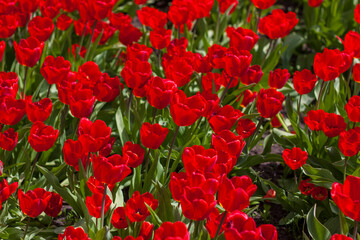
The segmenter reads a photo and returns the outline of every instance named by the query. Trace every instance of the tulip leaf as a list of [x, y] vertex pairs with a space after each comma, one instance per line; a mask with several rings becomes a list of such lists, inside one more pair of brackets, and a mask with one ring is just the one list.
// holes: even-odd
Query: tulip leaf
[[121, 142], [122, 146], [123, 145], [130, 139], [126, 130], [126, 128], [124, 123], [123, 114], [122, 116], [121, 108], [118, 108], [115, 115], [116, 124], [119, 135]]
[[316, 203], [310, 210], [306, 217], [307, 225], [307, 226], [309, 233], [314, 240], [328, 240], [331, 236], [331, 234], [329, 230], [317, 219], [316, 214]]
[[106, 226], [105, 226], [96, 233], [94, 240], [110, 240], [111, 238], [110, 234]]
[[162, 223], [162, 221], [159, 217], [149, 205], [145, 203], [145, 204], [149, 211], [153, 219], [153, 221], [154, 225], [159, 227]]
[[307, 176], [311, 177], [312, 181], [318, 185], [320, 185], [326, 187], [330, 189], [332, 185], [333, 182], [337, 182], [337, 180], [333, 175], [328, 169], [320, 168], [314, 168], [308, 164], [306, 164], [302, 166], [302, 170]]

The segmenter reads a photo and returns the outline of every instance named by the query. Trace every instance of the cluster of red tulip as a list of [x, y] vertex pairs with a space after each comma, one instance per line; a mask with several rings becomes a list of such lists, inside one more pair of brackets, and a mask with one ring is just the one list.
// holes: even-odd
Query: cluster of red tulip
[[[359, 88], [360, 84], [360, 33], [348, 30], [343, 40], [338, 36], [338, 49], [323, 48], [314, 55], [308, 68], [295, 66], [287, 68], [278, 64], [280, 57], [290, 45], [290, 35], [301, 23], [295, 11], [285, 11], [276, 4], [276, 0], [251, 0], [243, 2], [236, 0], [172, 0], [167, 12], [157, 9], [151, 0], [0, 0], [0, 46], [0, 177], [0, 211], [14, 207], [7, 217], [0, 214], [4, 224], [0, 238], [11, 239], [10, 230], [25, 237], [42, 231], [37, 227], [64, 212], [63, 204], [69, 205], [77, 217], [60, 232], [48, 223], [51, 234], [59, 239], [154, 240], [174, 239], [181, 240], [199, 239], [278, 240], [277, 226], [270, 224], [257, 224], [251, 214], [257, 207], [250, 206], [271, 201], [300, 209], [302, 215], [312, 207], [306, 219], [309, 234], [314, 239], [347, 240], [351, 227], [357, 240], [357, 225], [360, 220], [360, 169], [356, 159], [360, 151], [360, 106]], [[293, 171], [295, 188], [289, 188], [264, 181], [250, 166], [270, 160], [275, 154], [268, 154], [274, 141], [283, 148], [277, 159]], [[316, 204], [333, 211], [326, 216], [331, 219], [333, 225], [339, 221], [340, 227], [330, 231], [316, 218]], [[324, 0], [308, 0], [303, 9], [319, 14]], [[265, 151], [256, 155], [251, 150], [262, 141]], [[360, 23], [360, 4], [353, 11], [355, 22]], [[243, 13], [248, 14], [240, 24], [234, 20]], [[297, 100], [297, 111], [293, 111], [293, 100]], [[29, 221], [24, 225], [21, 212]], [[29, 219], [40, 222], [33, 225]], [[287, 112], [281, 112], [285, 104]], [[214, 29], [207, 29], [213, 23]]]

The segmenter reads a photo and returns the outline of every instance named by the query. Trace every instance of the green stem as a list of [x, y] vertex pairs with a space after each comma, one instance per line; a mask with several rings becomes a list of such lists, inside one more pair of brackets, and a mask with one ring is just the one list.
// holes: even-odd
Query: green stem
[[149, 158], [151, 149], [148, 149], [148, 151], [145, 158], [146, 159], [145, 162], [145, 173], [149, 172], [148, 171], [149, 163]]
[[[93, 25], [92, 30], [92, 31], [88, 45], [85, 57], [85, 62], [86, 62], [90, 53], [90, 49], [92, 42], [92, 40], [96, 26], [97, 22], [97, 21], [96, 19]], [[99, 36], [100, 38], [102, 37], [100, 36]]]
[[250, 147], [253, 140], [254, 140], [256, 133], [257, 135], [259, 131], [262, 124], [264, 120], [263, 116], [262, 118], [261, 116], [260, 119], [253, 134], [251, 135], [253, 136], [250, 136], [248, 141], [247, 143], [248, 153], [251, 149], [248, 148]]
[[48, 89], [47, 93], [46, 98], [49, 98], [49, 96], [51, 88], [51, 84], [50, 83]]
[[23, 237], [24, 240], [25, 238], [27, 233], [31, 218], [29, 216], [28, 218], [25, 229]]
[[224, 100], [225, 96], [229, 89], [232, 81], [233, 79], [233, 77], [232, 77], [226, 87], [221, 96], [221, 97], [219, 101], [219, 105], [221, 105], [222, 101]]
[[153, 108], [153, 113], [152, 120], [152, 124], [154, 124], [156, 116], [157, 110], [157, 108]]
[[256, 25], [257, 23], [256, 28], [256, 33], [258, 34], [259, 33], [258, 28], [259, 30], [259, 25], [261, 17], [262, 10], [260, 8], [258, 12], [258, 17], [257, 21]]
[[355, 221], [355, 226], [353, 235], [353, 239], [356, 240], [357, 240], [357, 233], [358, 225], [358, 221]]
[[323, 81], [321, 85], [320, 92], [319, 93], [319, 97], [317, 101], [316, 110], [318, 110], [320, 105], [320, 102], [322, 98], [324, 87], [325, 81]]
[[107, 184], [104, 184], [104, 189], [102, 202], [101, 215], [101, 229], [103, 228], [104, 224], [105, 207], [106, 192], [107, 190]]
[[24, 99], [26, 90], [26, 84], [28, 69], [27, 65], [25, 68], [24, 84], [24, 86], [22, 95], [22, 99]]
[[219, 35], [220, 19], [220, 14], [221, 16], [220, 10], [220, 6], [218, 6], [217, 20], [216, 24], [215, 39], [215, 43], [219, 42], [218, 41]]
[[177, 126], [177, 127], [174, 134], [170, 147], [168, 154], [167, 160], [166, 163], [165, 175], [164, 176], [165, 178], [163, 179], [166, 179], [169, 169], [170, 160], [171, 156], [171, 154], [175, 141], [175, 140], [180, 128], [180, 126]]
[[344, 174], [343, 175], [344, 177], [343, 178], [345, 182], [346, 176], [347, 165], [348, 157], [345, 157], [344, 168]]
[[[79, 56], [80, 58], [80, 52], [83, 45], [84, 39], [85, 38], [86, 26], [88, 22], [86, 21], [84, 25], [83, 33], [82, 34], [79, 47], [78, 50], [77, 50], [75, 55]], [[75, 59], [75, 56], [74, 57]]]
[[24, 189], [27, 190], [28, 190], [28, 188], [31, 182], [34, 172], [36, 164], [41, 153], [42, 152], [37, 152], [37, 153], [33, 162], [32, 168], [31, 171], [30, 177], [26, 183], [24, 184], [26, 184]]
[[276, 44], [276, 40], [272, 40], [274, 39], [270, 40], [269, 47], [266, 52], [262, 63], [261, 66], [261, 68], [263, 68], [266, 61], [266, 59], [270, 53], [270, 51], [271, 53], [273, 49]]
[[299, 118], [299, 122], [301, 118], [300, 113], [300, 109], [301, 105], [302, 95], [300, 95], [297, 108], [297, 113]]
[[226, 210], [221, 220], [215, 235], [214, 239], [217, 239], [218, 234], [219, 235], [222, 225], [225, 220], [227, 215], [227, 211]]

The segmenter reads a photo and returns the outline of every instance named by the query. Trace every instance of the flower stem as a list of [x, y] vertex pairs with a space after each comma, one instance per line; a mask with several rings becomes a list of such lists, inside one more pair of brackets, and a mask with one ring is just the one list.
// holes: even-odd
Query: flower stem
[[32, 168], [31, 170], [30, 177], [26, 183], [25, 184], [25, 188], [23, 189], [28, 190], [28, 188], [31, 182], [31, 178], [32, 179], [36, 164], [41, 153], [42, 152], [37, 152], [37, 153], [33, 162]]
[[171, 154], [173, 147], [173, 146], [175, 142], [176, 137], [179, 131], [180, 126], [177, 126], [177, 127], [174, 134], [170, 147], [166, 163], [165, 175], [164, 176], [165, 178], [163, 179], [166, 179], [169, 169], [170, 160]]
[[317, 101], [316, 110], [318, 110], [320, 105], [320, 102], [322, 98], [324, 87], [325, 81], [323, 81], [321, 85], [320, 92], [319, 93], [319, 97]]
[[[87, 49], [87, 51], [85, 57], [85, 63], [88, 59], [88, 57], [90, 53], [90, 49], [92, 41], [92, 40], [94, 33], [97, 23], [97, 21], [96, 19], [93, 25], [92, 30], [92, 31], [89, 42]], [[100, 37], [101, 39], [101, 36], [97, 36]]]
[[27, 76], [28, 68], [26, 65], [25, 69], [24, 82], [24, 86], [22, 95], [22, 99], [24, 99], [25, 95], [26, 88], [26, 84]]
[[217, 20], [216, 23], [215, 38], [214, 44], [215, 43], [219, 42], [218, 41], [219, 35], [220, 19], [220, 14], [221, 16], [220, 10], [220, 6], [218, 6]]
[[344, 177], [343, 178], [345, 182], [346, 176], [347, 165], [348, 157], [345, 157], [344, 168]]
[[226, 87], [221, 96], [221, 97], [219, 101], [219, 105], [221, 105], [222, 101], [224, 100], [225, 96], [229, 89], [232, 81], [233, 79], [233, 77], [232, 77]]
[[46, 98], [48, 98], [50, 93], [51, 88], [51, 84], [50, 83], [48, 89], [47, 93]]
[[299, 123], [301, 118], [300, 114], [300, 110], [301, 104], [302, 96], [301, 94], [298, 102], [297, 110], [297, 114], [299, 118]]
[[104, 189], [102, 202], [101, 215], [101, 228], [103, 228], [104, 224], [105, 207], [106, 192], [107, 190], [107, 184], [104, 184]]
[[[83, 43], [85, 35], [86, 30], [86, 26], [88, 22], [87, 20], [84, 25], [83, 33], [82, 34], [79, 47], [78, 50], [77, 50], [75, 55], [78, 55], [80, 58], [80, 52], [83, 45]], [[75, 59], [75, 56], [74, 57]]]
[[23, 239], [25, 239], [28, 229], [31, 218], [29, 216], [28, 218], [25, 229], [23, 237]]
[[355, 221], [355, 226], [353, 235], [353, 239], [356, 240], [357, 240], [357, 233], [358, 225], [358, 221]]
[[153, 108], [153, 113], [152, 120], [152, 124], [154, 124], [156, 116], [157, 110], [157, 108]]
[[225, 220], [227, 215], [227, 211], [226, 210], [221, 220], [215, 235], [214, 239], [217, 239], [217, 237], [219, 234], [222, 226]]

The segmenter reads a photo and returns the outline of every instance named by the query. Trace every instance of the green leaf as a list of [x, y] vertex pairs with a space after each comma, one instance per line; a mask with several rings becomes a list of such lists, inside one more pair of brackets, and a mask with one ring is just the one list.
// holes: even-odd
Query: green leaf
[[159, 227], [162, 223], [162, 221], [159, 217], [149, 205], [145, 203], [145, 204], [149, 211], [153, 219], [154, 226], [155, 225]]
[[125, 143], [125, 142], [129, 141], [130, 138], [129, 137], [126, 130], [123, 117], [121, 110], [121, 108], [118, 108], [115, 115], [116, 124], [119, 135], [122, 145], [126, 144]]
[[318, 185], [320, 185], [328, 188], [329, 189], [330, 189], [333, 183], [338, 181], [329, 170], [321, 168], [314, 168], [308, 164], [304, 164], [301, 169], [304, 173], [305, 174], [310, 177], [311, 177], [312, 181]]
[[329, 230], [322, 224], [320, 222], [317, 218], [316, 215], [316, 203], [310, 210], [306, 217], [307, 225], [307, 226], [309, 233], [314, 240], [328, 240], [331, 236], [331, 234]]
[[95, 238], [94, 240], [110, 240], [111, 238], [109, 231], [106, 226], [104, 227], [96, 233]]

